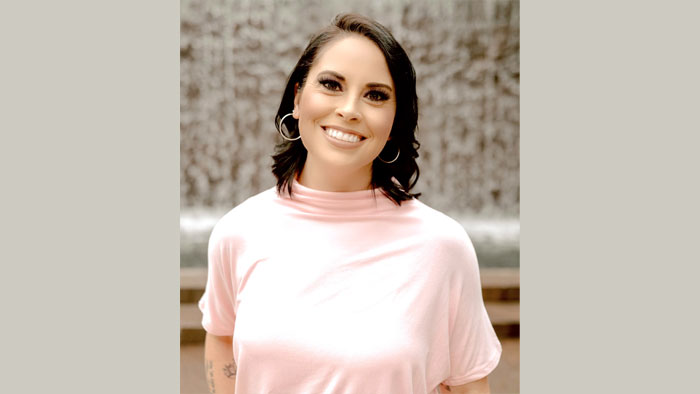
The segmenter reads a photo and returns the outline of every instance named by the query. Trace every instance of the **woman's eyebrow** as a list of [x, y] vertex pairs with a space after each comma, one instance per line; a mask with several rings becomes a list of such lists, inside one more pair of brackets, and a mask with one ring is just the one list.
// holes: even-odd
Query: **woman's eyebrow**
[[[367, 87], [372, 88], [384, 88], [392, 92], [393, 90], [389, 85], [382, 83], [375, 82], [371, 82], [366, 85]], [[324, 74], [330, 74], [340, 81], [344, 82], [345, 78], [340, 74], [334, 71], [329, 70], [325, 70], [320, 72], [319, 71], [319, 75]]]

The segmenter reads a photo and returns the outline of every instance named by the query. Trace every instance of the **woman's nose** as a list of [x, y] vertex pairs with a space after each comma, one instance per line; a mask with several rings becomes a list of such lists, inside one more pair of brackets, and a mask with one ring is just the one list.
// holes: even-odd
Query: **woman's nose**
[[355, 98], [348, 97], [338, 106], [336, 110], [336, 114], [342, 118], [347, 121], [355, 120], [359, 120], [361, 116], [357, 108], [357, 104]]

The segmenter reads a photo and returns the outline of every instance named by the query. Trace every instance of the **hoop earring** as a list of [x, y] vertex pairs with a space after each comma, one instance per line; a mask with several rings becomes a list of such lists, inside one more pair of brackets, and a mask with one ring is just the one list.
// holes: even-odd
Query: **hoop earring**
[[278, 127], [276, 127], [279, 133], [282, 137], [284, 139], [288, 141], [293, 141], [297, 140], [301, 138], [300, 133], [298, 137], [294, 138], [290, 138], [284, 135], [281, 129], [282, 126], [284, 121], [287, 117], [292, 115], [293, 113], [290, 112], [282, 117], [278, 125], [275, 125]]
[[389, 164], [390, 164], [396, 161], [398, 158], [400, 154], [400, 147], [397, 152], [397, 153], [396, 157], [392, 160], [390, 161], [386, 161], [381, 158], [379, 154], [377, 158], [384, 163]]

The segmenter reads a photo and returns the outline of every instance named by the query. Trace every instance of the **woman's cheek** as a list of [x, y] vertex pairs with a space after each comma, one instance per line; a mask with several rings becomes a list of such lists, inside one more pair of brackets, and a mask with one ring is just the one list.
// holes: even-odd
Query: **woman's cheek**
[[303, 108], [306, 113], [306, 117], [314, 120], [319, 116], [323, 115], [328, 112], [331, 104], [328, 97], [320, 93], [312, 92], [313, 93], [304, 97], [306, 102], [304, 103]]
[[395, 116], [394, 111], [386, 110], [374, 115], [377, 116], [373, 119], [374, 127], [374, 131], [375, 135], [379, 136], [380, 135], [384, 138], [388, 138], [392, 128]]

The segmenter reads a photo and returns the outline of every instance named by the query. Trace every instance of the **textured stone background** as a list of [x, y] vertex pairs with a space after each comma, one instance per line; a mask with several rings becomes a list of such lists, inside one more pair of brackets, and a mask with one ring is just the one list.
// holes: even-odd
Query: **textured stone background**
[[414, 191], [423, 192], [421, 200], [439, 210], [460, 216], [519, 217], [519, 3], [507, 0], [437, 1], [366, 0], [284, 1], [181, 0], [181, 207], [227, 209], [276, 183], [269, 167], [277, 136], [273, 121], [285, 81], [311, 35], [340, 12], [358, 12], [375, 18], [389, 28], [408, 53], [417, 71], [420, 112], [418, 138], [421, 144], [419, 161], [421, 176]]

